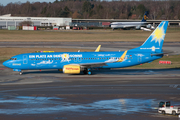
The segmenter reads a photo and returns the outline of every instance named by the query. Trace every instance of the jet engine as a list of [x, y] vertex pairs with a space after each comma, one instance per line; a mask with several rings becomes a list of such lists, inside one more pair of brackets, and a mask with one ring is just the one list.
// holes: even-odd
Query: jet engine
[[139, 30], [141, 26], [139, 24], [137, 27], [136, 25], [136, 30]]
[[63, 69], [63, 73], [70, 74], [79, 74], [80, 72], [80, 65], [64, 65]]

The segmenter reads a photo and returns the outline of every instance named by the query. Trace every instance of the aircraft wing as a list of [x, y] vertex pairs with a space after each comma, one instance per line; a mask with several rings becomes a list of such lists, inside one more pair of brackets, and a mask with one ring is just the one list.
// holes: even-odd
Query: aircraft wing
[[107, 63], [103, 62], [98, 62], [100, 63], [89, 63], [79, 64], [81, 67], [86, 68], [93, 67], [97, 67], [106, 66]]
[[151, 56], [157, 56], [167, 54], [169, 53], [154, 53], [156, 54], [151, 54]]
[[127, 28], [136, 27], [138, 25], [124, 25], [123, 28]]
[[118, 59], [110, 59], [104, 62], [88, 63], [77, 64], [84, 68], [95, 67], [97, 67], [106, 66], [108, 62], [109, 63], [122, 62], [123, 62], [124, 59], [126, 55], [127, 51], [125, 51], [122, 56]]

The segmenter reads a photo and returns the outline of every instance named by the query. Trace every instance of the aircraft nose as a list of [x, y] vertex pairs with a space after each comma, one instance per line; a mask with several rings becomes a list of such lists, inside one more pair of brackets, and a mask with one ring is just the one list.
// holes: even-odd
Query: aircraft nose
[[3, 65], [7, 67], [8, 67], [8, 62], [6, 60], [4, 63], [3, 61]]

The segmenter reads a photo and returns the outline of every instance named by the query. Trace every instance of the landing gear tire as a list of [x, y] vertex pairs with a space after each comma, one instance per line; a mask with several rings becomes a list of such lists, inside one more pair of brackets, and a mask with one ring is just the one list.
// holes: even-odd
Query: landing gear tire
[[92, 72], [90, 71], [88, 71], [88, 75], [92, 75]]
[[92, 75], [91, 69], [89, 68], [87, 72], [89, 74], [87, 75]]

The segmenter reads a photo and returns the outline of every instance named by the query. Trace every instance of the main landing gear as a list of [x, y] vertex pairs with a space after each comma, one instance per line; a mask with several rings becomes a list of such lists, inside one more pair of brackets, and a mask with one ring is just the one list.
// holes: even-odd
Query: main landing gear
[[83, 71], [84, 74], [92, 75], [92, 73], [91, 68], [87, 68], [89, 69], [85, 68]]
[[88, 70], [88, 75], [92, 75], [92, 72], [90, 68]]

